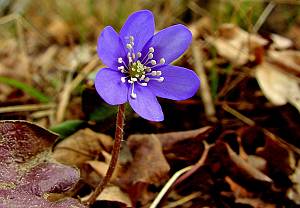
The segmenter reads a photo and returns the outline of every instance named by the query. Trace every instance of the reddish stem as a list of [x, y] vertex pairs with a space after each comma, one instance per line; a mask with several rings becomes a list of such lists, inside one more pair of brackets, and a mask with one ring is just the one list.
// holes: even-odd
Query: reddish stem
[[121, 144], [123, 137], [123, 132], [125, 113], [125, 105], [121, 103], [118, 108], [117, 118], [116, 123], [115, 138], [112, 151], [112, 155], [108, 170], [107, 170], [106, 174], [99, 185], [98, 185], [93, 193], [86, 203], [88, 205], [92, 205], [96, 200], [99, 195], [107, 185], [109, 182], [113, 174], [117, 164], [120, 151]]

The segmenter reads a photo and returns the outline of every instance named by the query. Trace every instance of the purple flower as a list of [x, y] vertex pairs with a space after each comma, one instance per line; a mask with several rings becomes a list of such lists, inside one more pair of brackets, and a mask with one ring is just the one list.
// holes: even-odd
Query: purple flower
[[98, 39], [97, 51], [102, 62], [109, 67], [101, 69], [96, 75], [95, 84], [96, 89], [100, 96], [108, 103], [112, 105], [117, 105], [122, 104], [128, 101], [135, 112], [145, 119], [153, 121], [162, 121], [164, 117], [161, 107], [155, 96], [175, 100], [182, 100], [187, 99], [193, 96], [199, 87], [200, 82], [198, 76], [191, 70], [181, 67], [168, 65], [185, 52], [192, 40], [191, 32], [184, 25], [174, 25], [154, 34], [155, 27], [153, 14], [147, 10], [141, 10], [130, 15], [121, 30], [119, 34], [110, 26], [105, 27]]

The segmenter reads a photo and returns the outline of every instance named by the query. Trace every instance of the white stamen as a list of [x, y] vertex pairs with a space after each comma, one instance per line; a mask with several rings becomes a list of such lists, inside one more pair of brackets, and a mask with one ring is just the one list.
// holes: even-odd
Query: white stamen
[[140, 81], [145, 79], [145, 75], [142, 75], [140, 79]]
[[131, 81], [136, 82], [137, 80], [137, 78], [131, 78]]
[[157, 79], [157, 81], [162, 82], [164, 81], [164, 77], [161, 77]]
[[134, 60], [136, 56], [135, 53], [132, 53], [132, 57]]
[[154, 52], [154, 48], [152, 47], [150, 47], [149, 50], [150, 53], [153, 53]]
[[160, 71], [156, 71], [156, 75], [159, 76], [161, 76], [162, 72]]
[[132, 49], [132, 44], [128, 44], [125, 46], [129, 49]]
[[140, 83], [138, 82], [139, 86], [140, 85], [145, 87], [149, 84], [145, 83]]
[[134, 41], [134, 37], [133, 36], [129, 36], [130, 42], [133, 42]]
[[137, 74], [134, 76], [138, 78], [138, 77], [141, 75]]
[[151, 68], [149, 67], [147, 67], [146, 70], [146, 72], [151, 72]]
[[137, 95], [133, 92], [131, 94], [131, 98], [136, 99]]
[[128, 57], [128, 59], [129, 63], [133, 62], [132, 57]]
[[151, 74], [152, 76], [156, 76], [157, 74], [157, 72], [156, 71], [152, 71]]
[[133, 81], [129, 80], [128, 81], [129, 84], [133, 84]]
[[118, 59], [118, 63], [123, 63], [123, 60], [120, 56]]
[[148, 55], [148, 59], [152, 59], [153, 57], [153, 53], [149, 53]]
[[138, 52], [137, 55], [138, 59], [139, 58], [142, 56], [141, 52]]
[[156, 61], [155, 60], [151, 60], [151, 64], [154, 65], [156, 65]]
[[149, 82], [150, 80], [151, 79], [147, 77], [143, 80], [146, 82]]
[[134, 84], [132, 84], [131, 96], [134, 100], [137, 96], [134, 92]]
[[124, 70], [124, 66], [121, 66], [117, 68], [120, 70]]
[[121, 77], [121, 82], [124, 83], [126, 82], [126, 78], [128, 77]]
[[161, 58], [160, 60], [160, 64], [164, 64], [166, 62], [164, 58]]

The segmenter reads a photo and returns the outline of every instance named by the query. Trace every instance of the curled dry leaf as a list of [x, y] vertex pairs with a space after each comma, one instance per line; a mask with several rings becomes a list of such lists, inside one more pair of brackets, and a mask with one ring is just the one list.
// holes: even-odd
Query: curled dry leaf
[[107, 186], [103, 191], [97, 198], [97, 200], [102, 201], [106, 200], [107, 201], [114, 201], [122, 203], [126, 205], [126, 207], [132, 207], [131, 201], [127, 193], [123, 192], [119, 187], [115, 186]]
[[[97, 198], [97, 202], [93, 205], [97, 204], [100, 205], [96, 207], [104, 207], [103, 204], [110, 202], [114, 205], [116, 205], [112, 207], [132, 207], [131, 201], [128, 195], [128, 194], [123, 191], [117, 186], [113, 185], [108, 185], [110, 186], [105, 187], [103, 191], [101, 193]], [[89, 195], [81, 199], [84, 201], [89, 200], [87, 199], [91, 196]]]
[[85, 207], [75, 200], [70, 198], [52, 202], [48, 201], [46, 197], [48, 193], [62, 193], [71, 188], [79, 179], [79, 173], [76, 169], [56, 163], [51, 160], [50, 154], [51, 148], [57, 136], [42, 128], [30, 123], [23, 121], [0, 121], [0, 203], [0, 207], [7, 208], [24, 208], [22, 207], [34, 208], [53, 207], [51, 208], [76, 207], [78, 208]]
[[220, 55], [236, 65], [243, 65], [249, 61], [252, 57], [251, 56], [254, 52], [256, 48], [265, 46], [269, 42], [256, 34], [251, 34], [232, 24], [223, 24], [219, 29], [219, 37], [209, 37], [208, 40], [211, 44], [215, 46], [219, 54]]
[[[187, 131], [158, 134], [155, 135], [160, 141], [162, 145], [164, 154], [170, 163], [173, 163], [177, 165], [181, 163], [185, 166], [195, 163], [201, 156], [204, 149], [203, 142], [204, 140], [208, 140], [215, 132], [215, 128], [209, 126], [198, 129]], [[185, 153], [189, 152], [189, 154]]]
[[256, 67], [255, 75], [262, 91], [267, 98], [271, 102], [275, 105], [283, 105], [287, 103], [290, 103], [300, 111], [300, 95], [299, 80], [295, 77], [290, 74], [288, 74], [276, 65], [266, 62], [265, 62], [260, 65]]
[[150, 185], [160, 185], [168, 178], [168, 174], [170, 167], [165, 158], [162, 151], [162, 147], [160, 141], [156, 136], [152, 135], [133, 135], [128, 138], [127, 144], [133, 156], [132, 162], [128, 165], [123, 167], [123, 170], [120, 170], [118, 178], [119, 178], [119, 182], [122, 187], [127, 190], [134, 204], [135, 204], [137, 200], [144, 204], [150, 200], [148, 192], [147, 187]]
[[257, 189], [257, 187], [267, 187], [271, 185], [272, 179], [251, 165], [248, 161], [244, 160], [231, 149], [230, 146], [223, 142], [217, 142], [214, 147], [211, 147], [210, 154], [214, 155], [218, 157], [221, 163], [221, 167], [217, 170], [220, 171], [222, 166], [222, 171], [226, 171], [229, 176], [234, 180], [245, 187], [251, 189]]
[[80, 130], [74, 134], [60, 142], [54, 149], [53, 157], [58, 161], [64, 164], [73, 165], [80, 167], [87, 161], [98, 159], [106, 159], [102, 153], [104, 149], [105, 152], [110, 152], [112, 145], [112, 138], [109, 136], [100, 133], [96, 133], [89, 129]]
[[291, 40], [285, 37], [281, 36], [277, 34], [271, 34], [271, 38], [273, 42], [271, 45], [272, 48], [277, 49], [286, 49], [292, 47], [293, 43]]
[[126, 184], [134, 184], [138, 182], [144, 182], [149, 184], [153, 184], [160, 185], [164, 180], [168, 178], [168, 172], [170, 168], [162, 152], [162, 147], [158, 138], [153, 135], [133, 135], [128, 138], [127, 143], [133, 156], [133, 160], [120, 180], [126, 181]]
[[300, 51], [287, 50], [285, 51], [274, 51], [270, 50], [268, 53], [269, 59], [269, 61], [273, 64], [278, 66], [282, 71], [287, 72], [288, 72], [297, 76], [300, 77]]

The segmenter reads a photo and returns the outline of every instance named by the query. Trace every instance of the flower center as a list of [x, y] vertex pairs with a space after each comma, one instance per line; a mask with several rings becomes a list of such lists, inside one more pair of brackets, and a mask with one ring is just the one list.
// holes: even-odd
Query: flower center
[[134, 88], [135, 82], [141, 86], [146, 87], [150, 80], [161, 82], [165, 81], [163, 76], [162, 78], [162, 72], [152, 69], [157, 66], [165, 64], [165, 59], [161, 58], [158, 65], [155, 59], [153, 59], [154, 47], [150, 47], [147, 54], [143, 56], [141, 52], [135, 53], [134, 48], [134, 37], [129, 35], [129, 43], [125, 46], [128, 50], [127, 57], [128, 60], [126, 64], [122, 58], [123, 57], [118, 57], [118, 63], [121, 65], [117, 68], [126, 76], [121, 77], [121, 83], [128, 83], [132, 85], [131, 96], [134, 100], [137, 96], [134, 92]]

